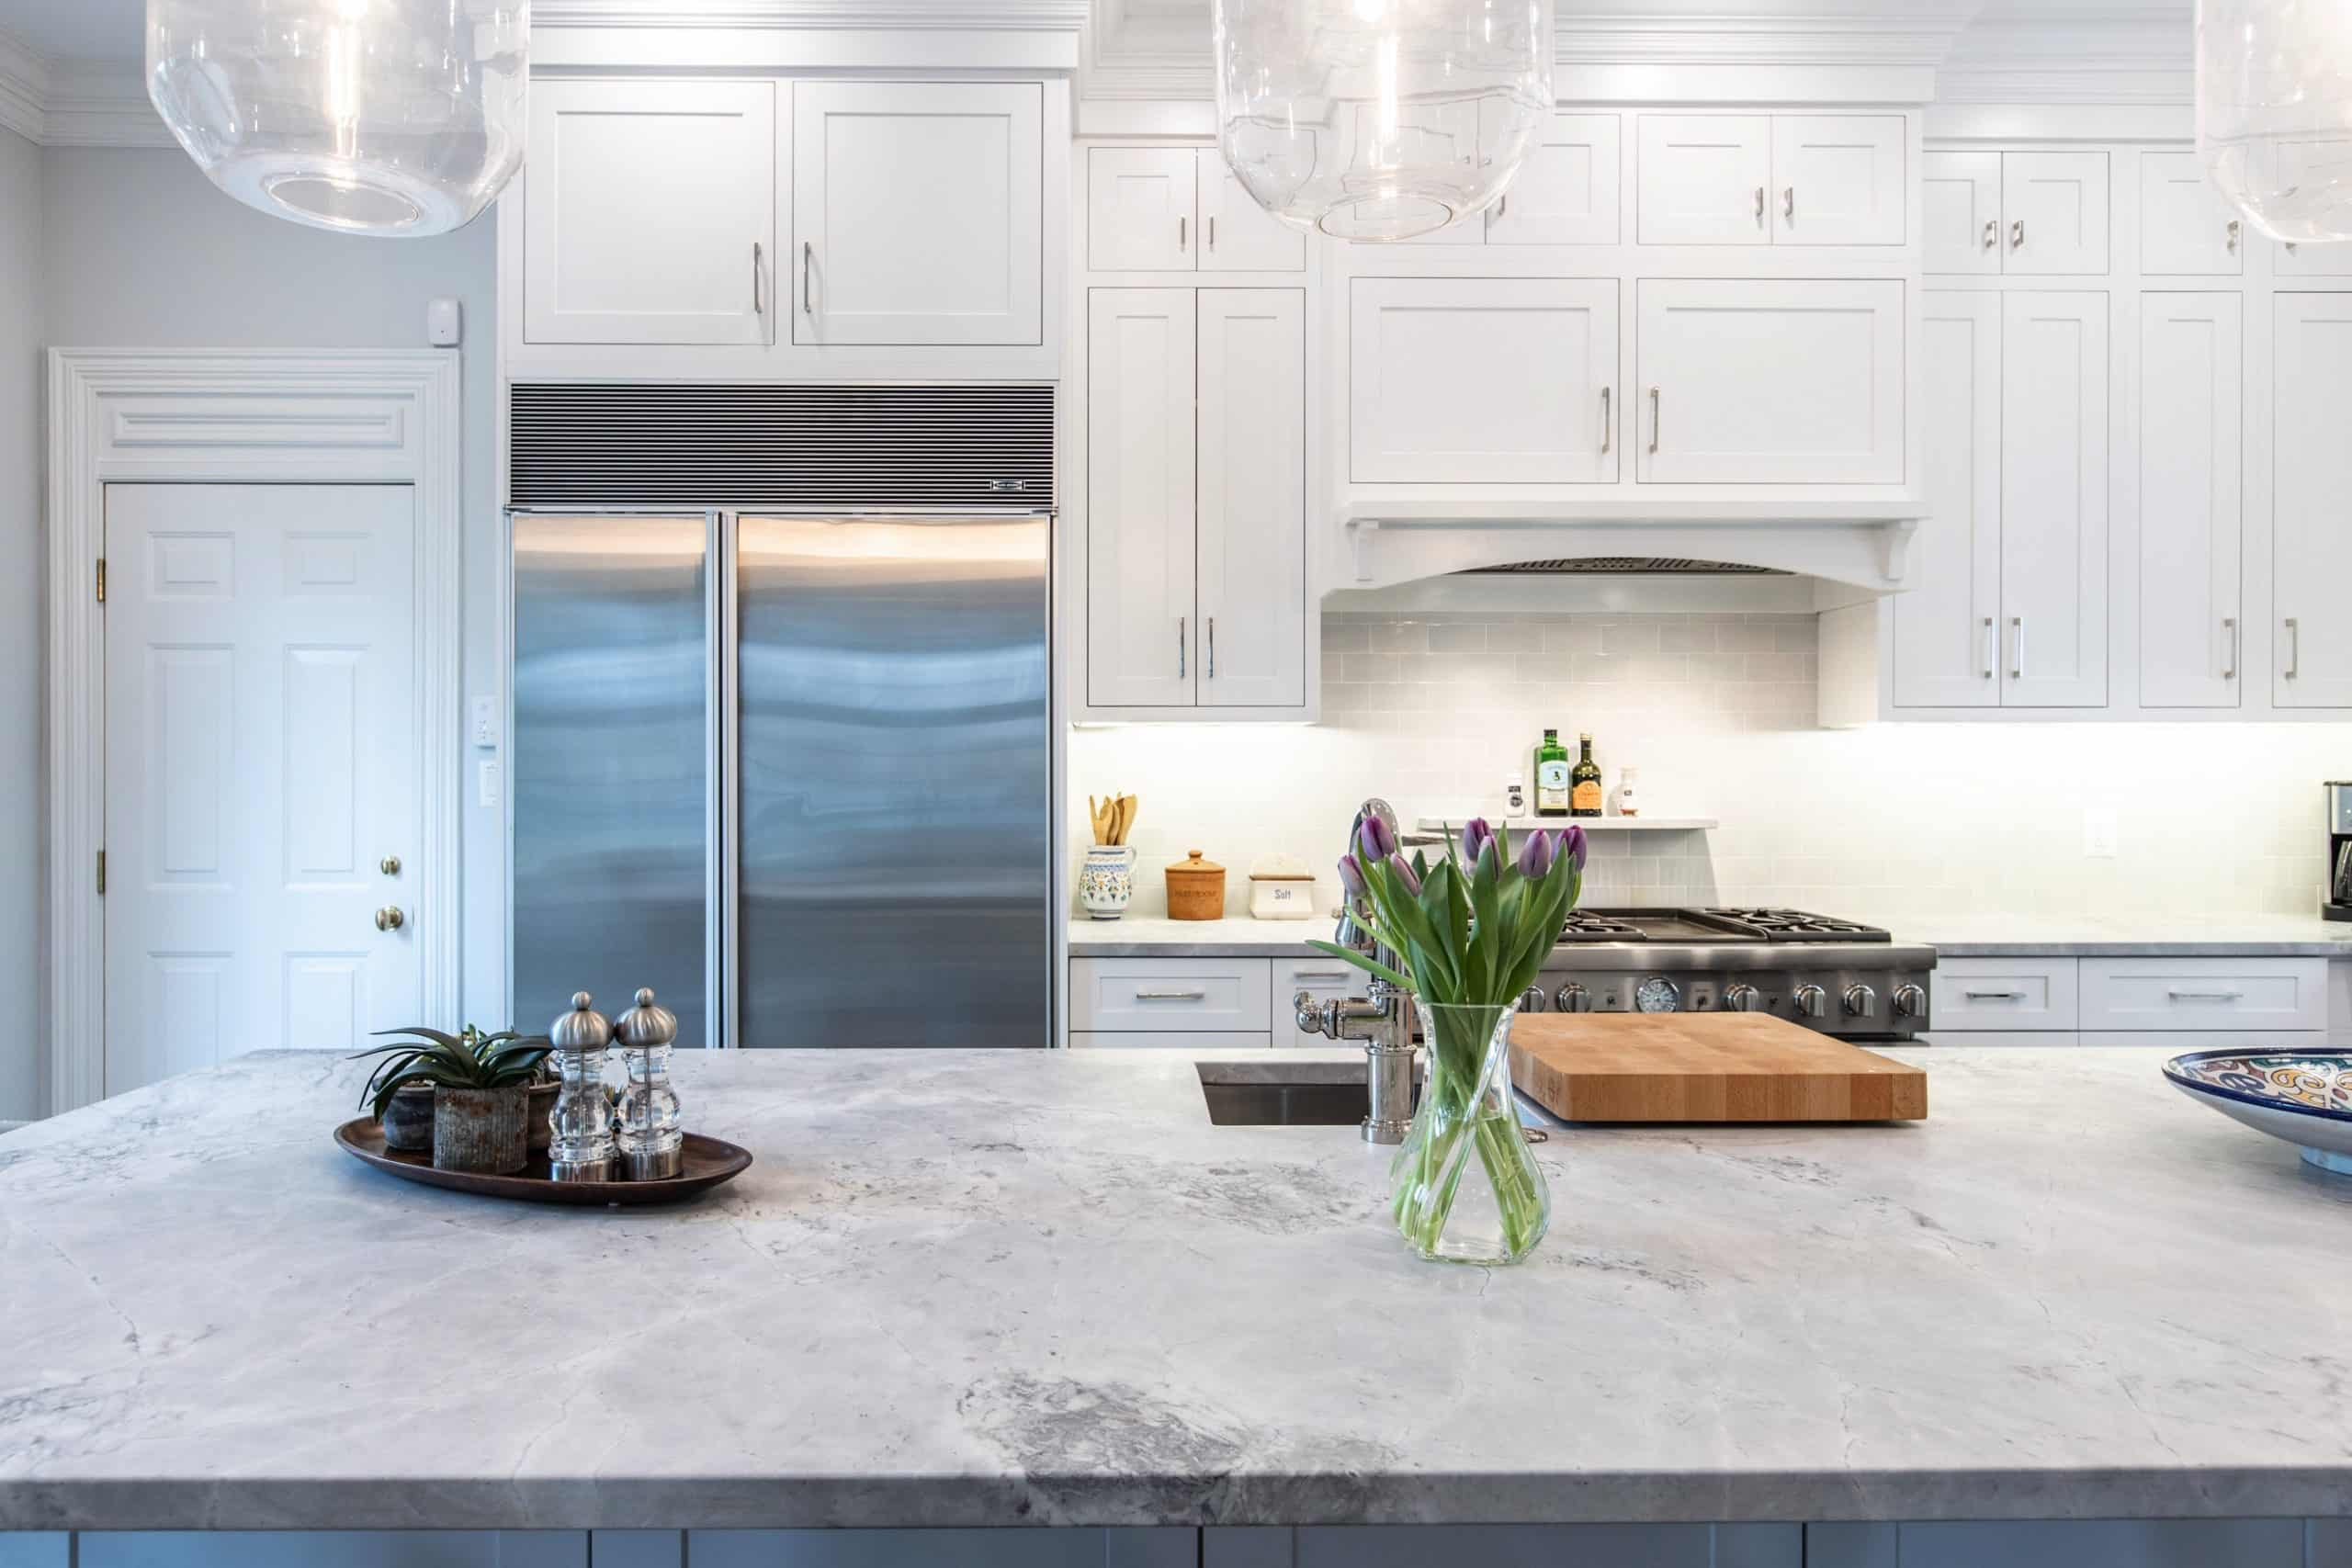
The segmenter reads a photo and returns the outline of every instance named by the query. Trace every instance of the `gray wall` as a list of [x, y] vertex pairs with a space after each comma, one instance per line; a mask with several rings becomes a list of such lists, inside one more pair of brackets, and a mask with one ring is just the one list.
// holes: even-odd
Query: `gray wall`
[[[458, 234], [422, 240], [373, 240], [336, 235], [267, 218], [219, 193], [178, 150], [48, 149], [39, 152], [41, 344], [58, 347], [423, 348], [427, 299], [454, 295], [464, 310], [467, 692], [490, 692], [500, 534], [494, 467], [495, 231], [489, 214]], [[36, 626], [40, 585], [30, 512], [23, 527], [7, 526], [0, 579], [10, 598], [0, 610], [0, 720], [11, 759], [35, 757], [36, 719], [18, 706], [36, 694], [37, 666], [7, 656]], [[478, 807], [467, 760], [464, 880], [473, 931], [495, 933], [503, 927], [503, 812]], [[0, 877], [0, 996], [28, 995], [11, 981], [32, 973], [31, 946], [16, 933], [36, 928], [38, 889], [31, 875]], [[495, 1009], [503, 988], [495, 940], [466, 942], [468, 1010]], [[15, 159], [0, 148], [0, 312], [5, 312], [16, 233]], [[7, 1116], [39, 1042], [0, 1032], [0, 1116]], [[27, 864], [9, 852], [33, 827], [32, 807], [13, 789], [0, 821], [0, 864]], [[30, 385], [30, 370], [0, 389], [0, 444], [40, 423], [10, 413], [17, 379]], [[17, 508], [13, 446], [0, 446], [0, 514]], [[10, 324], [0, 321], [7, 364], [20, 363]]]
[[[20, 1019], [35, 1016], [40, 973], [39, 902], [42, 863], [40, 855], [43, 575], [41, 422], [41, 206], [39, 149], [11, 131], [0, 129], [0, 996]], [[36, 1030], [0, 1031], [0, 1120], [30, 1118], [45, 1102], [45, 1069]]]

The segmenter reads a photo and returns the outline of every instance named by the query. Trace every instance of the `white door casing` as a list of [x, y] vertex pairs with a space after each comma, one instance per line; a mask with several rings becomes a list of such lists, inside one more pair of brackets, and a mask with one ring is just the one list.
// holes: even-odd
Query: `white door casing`
[[2003, 705], [2099, 707], [2107, 704], [2108, 591], [2109, 299], [2105, 292], [2034, 290], [2003, 294], [2002, 594]]
[[419, 835], [421, 784], [410, 748], [415, 727], [413, 487], [121, 484], [106, 490], [107, 981], [105, 1091], [112, 1095], [254, 1048], [365, 1049], [369, 1032], [418, 1021], [418, 949], [406, 925], [382, 930], [377, 912], [403, 906]]
[[2139, 385], [2139, 661], [2142, 705], [2150, 707], [2236, 707], [2243, 691], [2245, 631], [2241, 593], [2242, 475], [2241, 430], [2242, 295], [2235, 292], [2152, 292], [2142, 294]]
[[392, 748], [419, 780], [418, 835], [401, 876], [421, 993], [419, 1021], [451, 1028], [459, 1022], [458, 779], [461, 715], [459, 358], [436, 351], [57, 350], [49, 354], [48, 705], [49, 851], [45, 873], [50, 965], [46, 999], [52, 1111], [90, 1103], [104, 1093], [107, 927], [96, 875], [108, 796], [105, 728], [105, 613], [94, 591], [109, 483], [402, 485], [413, 491], [413, 721]]
[[1924, 378], [1924, 484], [1933, 516], [1913, 542], [1909, 591], [1893, 596], [1894, 703], [1899, 706], [1998, 706], [2002, 694], [1997, 673], [2001, 531], [2001, 296], [1996, 292], [1928, 290], [1923, 304], [1923, 353], [1936, 372]]
[[1097, 706], [1190, 706], [1194, 703], [1199, 626], [1195, 613], [1195, 290], [1182, 288], [1094, 288], [1089, 299], [1087, 684], [1089, 704]]
[[1204, 288], [1197, 295], [1196, 605], [1201, 617], [1199, 698], [1200, 705], [1298, 707], [1305, 704], [1305, 434], [1304, 290]]

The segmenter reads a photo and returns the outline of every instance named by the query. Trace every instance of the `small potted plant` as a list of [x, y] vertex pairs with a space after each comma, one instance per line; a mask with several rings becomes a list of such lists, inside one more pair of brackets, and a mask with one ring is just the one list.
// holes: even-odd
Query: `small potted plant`
[[381, 1122], [403, 1090], [429, 1089], [433, 1096], [432, 1158], [436, 1168], [491, 1174], [511, 1174], [523, 1168], [529, 1157], [528, 1114], [533, 1090], [549, 1046], [546, 1039], [523, 1037], [511, 1030], [486, 1035], [469, 1026], [460, 1037], [420, 1026], [381, 1032], [403, 1037], [399, 1043], [360, 1054], [382, 1057], [362, 1095]]

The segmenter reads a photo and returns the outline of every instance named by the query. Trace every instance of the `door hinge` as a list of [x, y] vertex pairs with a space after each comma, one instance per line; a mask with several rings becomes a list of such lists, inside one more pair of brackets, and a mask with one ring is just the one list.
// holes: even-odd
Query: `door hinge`
[[96, 892], [102, 897], [106, 891], [106, 852], [101, 849], [96, 853]]
[[97, 603], [104, 604], [106, 600], [107, 580], [107, 564], [104, 558], [98, 558], [96, 563], [96, 598]]

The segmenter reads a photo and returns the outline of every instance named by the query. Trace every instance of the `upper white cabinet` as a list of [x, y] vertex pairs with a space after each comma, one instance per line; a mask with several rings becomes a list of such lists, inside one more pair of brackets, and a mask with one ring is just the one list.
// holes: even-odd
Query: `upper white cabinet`
[[1092, 271], [1304, 271], [1306, 238], [1264, 213], [1214, 149], [1095, 147], [1087, 151], [1087, 265]]
[[2142, 296], [2139, 370], [2139, 664], [2142, 705], [2150, 707], [2235, 707], [2243, 686], [2244, 612], [2241, 601], [2241, 377], [2244, 302], [2237, 292], [2156, 292]]
[[539, 344], [763, 344], [775, 302], [775, 85], [765, 82], [540, 80], [531, 85], [530, 167], [523, 187], [524, 339]]
[[2003, 704], [2009, 706], [2101, 706], [2107, 702], [2108, 389], [2109, 379], [2108, 296], [2101, 292], [2019, 291], [2003, 294], [2002, 547], [2001, 568]]
[[2289, 277], [2352, 276], [2352, 242], [2307, 244], [2283, 243], [2275, 246], [2274, 269], [2279, 276]]
[[1924, 268], [1931, 274], [2098, 275], [2109, 270], [2109, 214], [2108, 154], [2103, 152], [1932, 152], [1924, 156], [1922, 184]]
[[2352, 580], [2352, 519], [2347, 519], [2347, 497], [2352, 497], [2352, 440], [2346, 440], [2345, 411], [2352, 408], [2352, 293], [2281, 293], [2275, 298], [2274, 612], [2272, 701], [2283, 707], [2352, 707], [2352, 617], [2342, 609], [2344, 585]]
[[1613, 482], [1617, 477], [1618, 283], [1614, 279], [1359, 278], [1353, 280], [1350, 305], [1350, 476], [1358, 482]]
[[1905, 238], [1906, 130], [1903, 116], [1645, 114], [1638, 117], [1638, 240], [1644, 244], [1901, 244]]
[[1043, 341], [1041, 91], [1035, 84], [801, 82], [792, 86], [793, 343], [806, 344], [1032, 344]]
[[1905, 477], [1904, 284], [1896, 280], [1652, 279], [1637, 283], [1637, 477], [1645, 482], [1899, 484]]
[[1537, 134], [1527, 159], [1503, 197], [1486, 213], [1484, 239], [1489, 244], [1614, 245], [1620, 239], [1620, 118], [1609, 114], [1555, 113]]
[[1894, 702], [1900, 706], [1996, 707], [2002, 699], [1998, 670], [2001, 537], [2001, 295], [1992, 291], [1930, 291], [1923, 299], [1921, 352], [1931, 371], [1922, 378], [1925, 491], [1932, 513], [1913, 544], [1908, 590], [1892, 600]]
[[2140, 271], [2151, 275], [2237, 275], [2243, 272], [2245, 223], [2214, 188], [2194, 152], [2143, 152], [2139, 155], [2141, 244]]
[[1088, 302], [1086, 705], [1098, 709], [1302, 710], [1306, 706], [1304, 292], [1295, 288], [1094, 288]]

